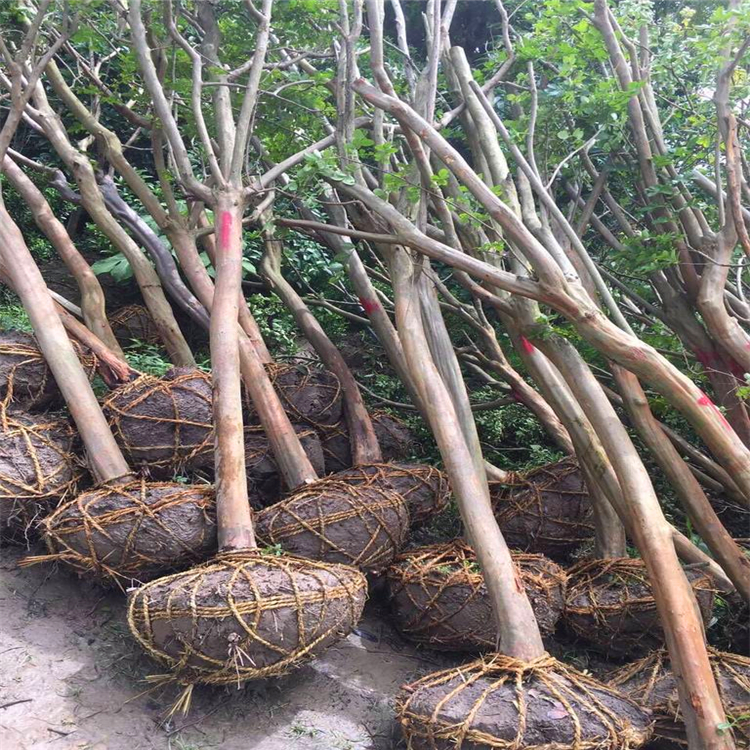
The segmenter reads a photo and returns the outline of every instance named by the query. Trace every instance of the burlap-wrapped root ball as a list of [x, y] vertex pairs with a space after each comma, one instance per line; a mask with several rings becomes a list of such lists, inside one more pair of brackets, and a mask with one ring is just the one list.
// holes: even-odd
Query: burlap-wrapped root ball
[[[375, 411], [370, 414], [373, 428], [381, 450], [383, 460], [387, 462], [407, 459], [415, 445], [415, 437], [410, 428], [393, 415], [382, 411]], [[349, 433], [346, 421], [342, 418], [336, 425], [321, 425], [319, 429], [325, 460], [325, 472], [329, 474], [341, 471], [353, 465]]]
[[261, 555], [256, 550], [223, 554], [194, 569], [154, 581], [134, 591], [129, 597], [128, 620], [132, 634], [149, 654], [172, 672], [176, 680], [183, 683], [230, 684], [280, 675], [298, 666], [347, 634], [359, 620], [366, 597], [366, 580], [360, 572], [347, 566], [317, 563], [286, 556]]
[[397, 712], [409, 750], [603, 750], [627, 750], [641, 746], [651, 734], [650, 715], [629, 698], [547, 655], [528, 663], [497, 654], [457, 668], [433, 673], [402, 689], [397, 700]]
[[[430, 648], [459, 651], [484, 651], [497, 649], [496, 623], [484, 580], [474, 551], [461, 540], [448, 543], [413, 549], [401, 554], [387, 571], [388, 590], [394, 622], [404, 637]], [[515, 552], [513, 556], [542, 634], [547, 635], [553, 632], [564, 608], [566, 575], [560, 566], [541, 555]]]
[[[31, 410], [35, 410], [63, 405], [63, 400], [57, 384], [34, 337], [24, 332], [13, 331], [0, 331], [0, 401]], [[75, 341], [71, 341], [80, 361], [90, 378], [96, 373], [97, 359], [89, 350], [82, 347]]]
[[[664, 636], [644, 561], [638, 559], [619, 558], [615, 559], [583, 561], [570, 568], [565, 613], [565, 625], [578, 637], [592, 647], [614, 657], [624, 658], [640, 656], [664, 645]], [[705, 573], [694, 569], [685, 571], [696, 596], [704, 623], [708, 624], [713, 608], [715, 593], [711, 578]]]
[[279, 545], [289, 553], [307, 559], [352, 565], [366, 572], [377, 573], [386, 568], [393, 560], [405, 541], [409, 526], [409, 512], [403, 499], [393, 491], [373, 486], [359, 486], [327, 478], [311, 484], [278, 503], [259, 512], [256, 517], [256, 534], [260, 545]]
[[[677, 684], [666, 649], [659, 649], [638, 661], [623, 667], [610, 675], [609, 683], [626, 695], [652, 711], [655, 719], [655, 735], [687, 745], [686, 736], [679, 703]], [[731, 732], [734, 736], [736, 746], [746, 748], [750, 746], [750, 658], [709, 648], [708, 653], [712, 671], [730, 726], [720, 727], [720, 731]]]
[[504, 483], [490, 483], [490, 493], [494, 512], [504, 536], [510, 547], [524, 551], [543, 554], [558, 562], [567, 562], [571, 554], [594, 536], [591, 502], [580, 471], [575, 461], [569, 457], [559, 462], [540, 467], [524, 475], [514, 477]]
[[60, 501], [75, 493], [78, 480], [84, 472], [73, 454], [77, 437], [76, 432], [68, 421], [52, 414], [34, 415], [18, 410], [0, 410], [0, 538], [11, 541], [23, 541], [28, 538], [35, 523], [50, 512]]
[[150, 344], [158, 344], [160, 339], [157, 327], [150, 313], [143, 305], [133, 304], [118, 309], [109, 319], [110, 325], [115, 336], [119, 343], [124, 346], [130, 345], [134, 340]]
[[175, 473], [189, 466], [201, 454], [211, 454], [213, 450], [212, 388], [210, 378], [207, 374], [193, 368], [173, 368], [160, 379], [146, 374], [114, 390], [103, 403], [103, 410], [118, 442], [131, 465], [144, 468], [144, 472], [155, 478], [171, 478]]
[[[340, 384], [335, 375], [329, 371], [304, 364], [287, 364], [273, 363], [265, 366], [269, 377], [284, 407], [292, 422], [301, 422], [314, 426], [335, 424], [341, 420], [343, 407]], [[247, 403], [248, 422], [259, 422], [257, 413], [251, 403]]]
[[27, 559], [26, 564], [59, 560], [82, 574], [98, 578], [102, 582], [125, 586], [130, 580], [143, 581], [179, 570], [206, 559], [215, 552], [217, 543], [214, 492], [211, 487], [168, 483], [149, 483], [140, 480], [120, 485], [104, 485], [84, 493], [60, 507], [42, 523], [42, 532], [50, 555]]
[[[279, 500], [281, 494], [286, 488], [268, 438], [262, 426], [248, 425], [244, 429], [245, 460], [249, 494], [251, 502], [257, 510]], [[316, 473], [322, 473], [324, 464], [323, 453], [319, 437], [315, 429], [305, 425], [292, 425], [299, 440]], [[192, 468], [201, 469], [207, 475], [213, 475], [214, 461], [214, 451], [205, 450], [195, 456], [191, 463]]]
[[450, 489], [447, 476], [435, 467], [424, 464], [400, 463], [393, 462], [368, 464], [350, 468], [329, 477], [329, 479], [370, 488], [392, 490], [402, 497], [408, 506], [412, 527], [420, 525], [442, 511], [447, 505], [450, 498]]

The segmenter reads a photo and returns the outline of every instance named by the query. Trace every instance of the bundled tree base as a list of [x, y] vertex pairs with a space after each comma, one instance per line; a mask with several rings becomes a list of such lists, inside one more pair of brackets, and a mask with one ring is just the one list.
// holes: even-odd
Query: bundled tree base
[[[317, 427], [323, 425], [333, 425], [341, 421], [343, 406], [340, 384], [335, 375], [329, 371], [304, 364], [287, 364], [273, 363], [266, 366], [269, 377], [284, 407], [292, 422], [301, 422]], [[247, 404], [247, 420], [256, 424], [259, 420], [257, 414], [252, 404]]]
[[169, 478], [192, 464], [201, 454], [211, 456], [213, 448], [212, 391], [210, 376], [193, 368], [172, 368], [161, 379], [147, 374], [114, 390], [104, 402], [103, 409], [117, 440], [129, 462], [135, 467], [143, 467], [145, 472], [155, 478]]
[[[59, 406], [63, 404], [62, 396], [46, 361], [33, 336], [23, 331], [0, 331], [0, 399], [5, 404], [12, 404], [30, 410], [36, 410]], [[96, 357], [76, 342], [72, 341], [76, 353], [90, 379], [95, 374], [97, 362]]]
[[27, 558], [22, 564], [29, 565], [41, 562], [61, 561], [81, 574], [95, 577], [104, 583], [112, 583], [122, 586], [132, 580], [145, 581], [207, 559], [216, 549], [217, 544], [214, 491], [210, 486], [193, 486], [175, 483], [150, 483], [141, 480], [121, 485], [104, 485], [84, 493], [59, 508], [42, 523], [42, 532], [49, 551], [48, 555]]
[[61, 501], [75, 493], [79, 479], [84, 473], [73, 452], [77, 441], [77, 434], [69, 422], [52, 414], [34, 415], [18, 410], [0, 410], [0, 538], [7, 541], [25, 542], [38, 521], [45, 516]]
[[317, 563], [284, 556], [263, 555], [256, 551], [223, 553], [202, 566], [149, 583], [132, 593], [128, 605], [128, 621], [132, 634], [149, 654], [172, 672], [173, 679], [184, 684], [229, 684], [281, 675], [318, 653], [349, 632], [359, 619], [366, 599], [366, 580], [360, 572], [347, 566]]
[[[614, 657], [620, 658], [637, 657], [664, 645], [664, 635], [644, 562], [639, 559], [620, 558], [616, 559], [583, 561], [570, 569], [565, 612], [565, 623], [572, 633], [592, 647]], [[685, 570], [686, 575], [695, 593], [704, 623], [708, 625], [713, 608], [715, 593], [711, 577], [697, 570]]]
[[[389, 594], [395, 625], [406, 638], [433, 649], [460, 651], [484, 651], [497, 649], [497, 629], [487, 589], [474, 551], [461, 540], [450, 543], [418, 548], [401, 554], [387, 572]], [[558, 565], [541, 555], [517, 553], [513, 556], [542, 634], [552, 634], [563, 611], [565, 600], [566, 574]]]
[[431, 674], [403, 688], [397, 703], [397, 711], [409, 750], [601, 750], [625, 750], [641, 746], [651, 735], [651, 716], [632, 700], [547, 655], [530, 662], [525, 662], [496, 653], [463, 666]]
[[390, 565], [405, 541], [409, 527], [409, 512], [405, 501], [394, 491], [377, 486], [351, 484], [336, 477], [319, 480], [278, 503], [258, 513], [255, 520], [258, 543], [271, 546], [278, 544], [289, 553], [307, 559], [352, 565], [370, 573], [379, 573]]
[[110, 325], [116, 338], [121, 345], [126, 346], [138, 341], [150, 344], [156, 344], [161, 343], [158, 330], [150, 313], [143, 305], [133, 304], [118, 309], [109, 319]]
[[[377, 411], [370, 414], [373, 427], [384, 461], [396, 461], [408, 458], [415, 444], [415, 437], [410, 428], [393, 415], [382, 411]], [[353, 463], [349, 432], [345, 420], [341, 419], [336, 425], [323, 425], [319, 428], [325, 459], [325, 473], [329, 474], [338, 472], [351, 467]]]
[[[610, 676], [610, 684], [653, 712], [655, 720], [655, 735], [687, 746], [687, 741], [678, 698], [677, 684], [666, 649], [659, 649], [638, 661], [623, 667]], [[716, 727], [718, 732], [732, 732], [737, 747], [750, 747], [750, 658], [720, 651], [709, 647], [708, 651], [711, 667], [727, 717], [727, 726]]]
[[566, 458], [559, 462], [543, 466], [522, 475], [514, 476], [508, 482], [490, 484], [490, 493], [494, 511], [502, 532], [510, 547], [527, 552], [543, 554], [558, 562], [567, 562], [572, 554], [584, 543], [594, 538], [594, 528], [592, 518], [593, 510], [582, 475], [574, 459]]
[[408, 507], [412, 527], [420, 525], [446, 508], [450, 498], [450, 489], [447, 476], [435, 467], [424, 464], [400, 463], [376, 463], [357, 466], [337, 473], [327, 479], [364, 487], [393, 491], [403, 498]]
[[[278, 501], [282, 493], [287, 490], [281, 475], [268, 438], [263, 428], [259, 426], [251, 425], [244, 427], [245, 459], [245, 466], [248, 483], [248, 492], [254, 508], [260, 509]], [[316, 473], [322, 473], [324, 464], [323, 451], [316, 429], [303, 425], [292, 425], [298, 438]], [[199, 470], [206, 476], [214, 477], [214, 456], [212, 451], [202, 451], [191, 460], [191, 467]]]

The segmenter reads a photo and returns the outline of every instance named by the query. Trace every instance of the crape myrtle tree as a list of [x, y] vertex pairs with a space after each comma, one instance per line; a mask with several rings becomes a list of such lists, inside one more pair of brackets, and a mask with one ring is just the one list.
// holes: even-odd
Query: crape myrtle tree
[[[537, 9], [498, 2], [481, 4], [488, 29], [480, 44], [463, 33], [474, 3], [324, 2], [112, 2], [3, 8], [2, 76], [6, 120], [0, 139], [3, 184], [19, 193], [81, 287], [85, 325], [116, 352], [96, 280], [34, 187], [46, 184], [77, 206], [128, 262], [174, 363], [194, 362], [167, 298], [200, 322], [210, 314], [216, 414], [225, 547], [253, 545], [243, 473], [240, 367], [291, 488], [315, 479], [313, 471], [263, 372], [269, 357], [251, 312], [238, 294], [244, 233], [251, 228], [265, 245], [264, 278], [305, 321], [310, 319], [280, 271], [285, 232], [305, 231], [342, 263], [367, 320], [437, 441], [494, 604], [501, 652], [528, 662], [543, 654], [541, 639], [490, 507], [487, 480], [504, 478], [483, 459], [463, 374], [478, 369], [498, 374], [566, 452], [575, 452], [594, 498], [598, 556], [624, 556], [626, 532], [645, 561], [665, 632], [692, 747], [732, 747], [731, 737], [716, 730], [725, 719], [706, 653], [701, 623], [679, 559], [708, 566], [723, 584], [750, 598], [750, 567], [746, 556], [716, 517], [705, 492], [718, 489], [750, 506], [750, 440], [745, 374], [750, 370], [745, 265], [748, 253], [748, 166], [741, 147], [748, 130], [747, 7], [734, 2], [677, 9], [670, 4], [549, 1]], [[659, 465], [715, 559], [708, 558], [666, 520], [639, 448]], [[441, 310], [457, 313], [474, 341], [468, 352], [455, 345]], [[200, 253], [206, 247], [217, 272], [215, 286]], [[376, 290], [373, 261], [391, 292]], [[524, 376], [507, 363], [511, 348], [525, 369]], [[688, 439], [665, 424], [679, 417]], [[306, 333], [327, 347], [312, 324]]]

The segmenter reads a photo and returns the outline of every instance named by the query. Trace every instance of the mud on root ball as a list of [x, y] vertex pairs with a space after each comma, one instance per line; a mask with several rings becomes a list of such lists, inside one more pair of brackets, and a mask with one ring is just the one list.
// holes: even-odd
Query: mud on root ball
[[147, 653], [170, 670], [175, 680], [182, 683], [229, 684], [280, 675], [298, 666], [347, 634], [360, 618], [366, 597], [366, 580], [360, 572], [347, 566], [318, 563], [285, 556], [279, 557], [248, 551], [222, 554], [202, 566], [149, 583], [131, 593], [128, 604], [128, 622], [133, 635]]
[[[273, 363], [265, 365], [269, 377], [284, 407], [292, 422], [303, 422], [312, 426], [337, 424], [341, 419], [343, 407], [341, 388], [338, 380], [334, 374], [326, 370], [304, 364], [289, 364]], [[248, 421], [257, 424], [259, 420], [256, 410], [248, 400], [246, 407]]]
[[[684, 723], [681, 716], [677, 684], [666, 649], [658, 649], [635, 663], [626, 665], [609, 676], [609, 684], [651, 710], [656, 720], [654, 734], [687, 745]], [[738, 747], [750, 747], [750, 658], [709, 648], [708, 652], [710, 664], [723, 706], [727, 715], [729, 727], [722, 727], [721, 731], [731, 732]]]
[[592, 517], [593, 511], [587, 490], [581, 473], [574, 459], [568, 458], [559, 462], [540, 467], [523, 475], [517, 475], [502, 483], [490, 483], [490, 494], [494, 512], [504, 536], [510, 547], [528, 552], [541, 553], [558, 562], [567, 562], [570, 557], [583, 543], [593, 539], [594, 529]]
[[391, 462], [360, 465], [337, 473], [328, 478], [355, 485], [393, 491], [404, 499], [409, 510], [412, 527], [420, 525], [446, 508], [450, 498], [450, 489], [447, 476], [435, 467], [424, 464]]
[[[664, 645], [664, 635], [644, 562], [639, 559], [620, 558], [616, 559], [583, 561], [570, 568], [564, 622], [571, 632], [592, 647], [609, 655], [621, 658], [640, 656]], [[715, 592], [712, 580], [706, 573], [696, 570], [685, 570], [686, 575], [696, 596], [704, 625], [708, 625], [713, 607]]]
[[288, 553], [308, 559], [351, 565], [372, 573], [380, 572], [391, 563], [405, 541], [409, 527], [409, 512], [403, 499], [391, 490], [365, 485], [355, 485], [332, 478], [326, 478], [312, 484], [274, 505], [258, 513], [256, 517], [256, 532], [260, 545], [280, 545]]
[[651, 716], [632, 700], [547, 655], [528, 663], [499, 654], [469, 663], [464, 666], [431, 674], [403, 688], [397, 700], [397, 714], [410, 750], [602, 750], [625, 750], [638, 747], [646, 741], [651, 733]]
[[133, 341], [139, 341], [149, 344], [160, 344], [158, 329], [150, 313], [143, 305], [133, 304], [117, 309], [109, 319], [110, 325], [117, 340], [123, 346], [131, 345]]
[[26, 559], [22, 564], [61, 561], [81, 574], [97, 577], [101, 582], [124, 586], [133, 580], [144, 581], [203, 561], [215, 551], [217, 545], [214, 490], [207, 486], [193, 486], [176, 483], [148, 483], [144, 479], [120, 485], [105, 485], [83, 493], [60, 507], [42, 523], [42, 533], [50, 554]]
[[172, 368], [161, 379], [147, 374], [114, 390], [103, 403], [103, 410], [118, 442], [131, 465], [138, 467], [143, 466], [145, 471], [155, 478], [168, 478], [188, 467], [202, 454], [213, 455], [213, 439], [212, 388], [210, 378], [206, 373], [192, 368]]
[[[415, 437], [410, 428], [393, 415], [382, 411], [375, 411], [370, 414], [374, 431], [381, 450], [383, 461], [387, 462], [407, 459], [415, 445]], [[349, 432], [344, 418], [334, 425], [320, 425], [318, 429], [322, 443], [325, 460], [325, 472], [329, 474], [338, 472], [353, 466]]]
[[[394, 621], [400, 632], [409, 639], [433, 649], [463, 651], [480, 651], [495, 650], [497, 646], [496, 623], [484, 580], [473, 549], [462, 541], [413, 549], [401, 554], [387, 571], [388, 590]], [[543, 556], [526, 553], [513, 553], [513, 557], [542, 634], [547, 636], [553, 632], [564, 608], [566, 575], [562, 568]]]
[[86, 472], [74, 454], [78, 439], [76, 431], [66, 419], [55, 414], [35, 415], [18, 410], [0, 409], [0, 538], [9, 541], [23, 542], [33, 533], [36, 523], [45, 516], [59, 503], [76, 492], [78, 482]]
[[[22, 331], [0, 331], [0, 399], [5, 406], [11, 404], [31, 410], [62, 406], [63, 400], [58, 386], [34, 337]], [[89, 378], [93, 378], [97, 365], [97, 359], [88, 349], [84, 349], [77, 341], [70, 341]]]

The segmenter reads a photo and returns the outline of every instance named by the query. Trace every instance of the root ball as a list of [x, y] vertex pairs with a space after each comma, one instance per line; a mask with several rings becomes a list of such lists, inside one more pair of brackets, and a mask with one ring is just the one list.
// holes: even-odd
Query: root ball
[[208, 486], [193, 486], [175, 483], [150, 483], [140, 480], [122, 485], [103, 486], [83, 493], [59, 508], [42, 523], [42, 530], [50, 555], [37, 558], [29, 558], [27, 563], [60, 560], [82, 574], [95, 576], [102, 581], [122, 585], [131, 580], [144, 581], [204, 560], [215, 551], [217, 542], [214, 491]]
[[[584, 561], [570, 568], [565, 614], [566, 625], [578, 637], [593, 647], [609, 655], [621, 658], [637, 657], [664, 645], [664, 636], [644, 562], [640, 559], [621, 558], [617, 559]], [[686, 575], [695, 593], [704, 622], [707, 626], [711, 616], [715, 593], [711, 578], [705, 573], [695, 570], [687, 570]]]
[[397, 702], [397, 712], [410, 750], [566, 750], [627, 750], [644, 744], [651, 732], [650, 716], [633, 701], [590, 677], [582, 674], [547, 655], [530, 662], [524, 662], [498, 654], [456, 668], [433, 673], [403, 688]]
[[208, 375], [196, 369], [188, 368], [173, 368], [162, 378], [144, 375], [114, 390], [102, 405], [117, 440], [131, 465], [141, 467], [154, 478], [166, 478], [190, 465], [202, 454], [213, 455], [212, 386]]
[[[0, 399], [6, 404], [12, 404], [31, 410], [35, 410], [62, 405], [63, 399], [49, 367], [34, 337], [24, 332], [11, 330], [12, 331], [0, 331]], [[80, 361], [91, 379], [96, 371], [97, 360], [89, 350], [85, 350], [75, 341], [71, 341]]]
[[[666, 649], [659, 649], [638, 661], [623, 667], [610, 676], [610, 684], [623, 693], [652, 711], [656, 720], [655, 735], [686, 744], [685, 728], [680, 709], [677, 684]], [[709, 647], [708, 651], [710, 664], [722, 703], [732, 725], [724, 730], [733, 732], [737, 747], [747, 747], [750, 743], [750, 658], [720, 651]]]
[[118, 309], [110, 318], [110, 324], [117, 341], [124, 346], [130, 345], [134, 341], [139, 341], [150, 344], [158, 344], [160, 340], [158, 330], [150, 313], [143, 305], [133, 304]]
[[[388, 588], [394, 620], [399, 630], [409, 639], [433, 649], [461, 651], [483, 651], [497, 649], [497, 633], [492, 608], [482, 574], [474, 551], [461, 540], [448, 543], [413, 549], [401, 554], [387, 572]], [[564, 608], [566, 575], [561, 567], [541, 555], [515, 552], [513, 556], [543, 636], [553, 632]]]
[[132, 634], [149, 654], [172, 671], [178, 681], [185, 683], [227, 684], [280, 675], [316, 655], [349, 632], [359, 619], [366, 597], [366, 579], [357, 570], [345, 566], [317, 563], [290, 557], [276, 557], [249, 551], [223, 554], [194, 569], [154, 581], [134, 591], [128, 599], [128, 621]]
[[50, 414], [34, 415], [17, 410], [9, 411], [0, 410], [0, 537], [8, 540], [23, 541], [34, 524], [48, 513], [62, 500], [76, 491], [77, 482], [83, 472], [72, 453], [77, 439], [75, 431], [68, 421]]
[[559, 462], [540, 467], [522, 476], [516, 476], [508, 482], [490, 484], [491, 498], [495, 514], [504, 536], [510, 547], [524, 551], [543, 554], [558, 562], [564, 562], [585, 542], [593, 538], [594, 534], [591, 503], [580, 471], [574, 459], [567, 458]]
[[447, 476], [435, 467], [423, 464], [401, 463], [370, 463], [339, 472], [329, 478], [360, 486], [393, 491], [403, 498], [408, 507], [412, 526], [420, 525], [445, 509], [450, 498], [450, 489]]
[[391, 563], [405, 541], [409, 526], [409, 514], [405, 501], [392, 490], [371, 486], [354, 485], [332, 478], [326, 478], [312, 484], [256, 515], [256, 532], [261, 545], [279, 545], [291, 554], [313, 560], [353, 565], [367, 572], [380, 572]]

